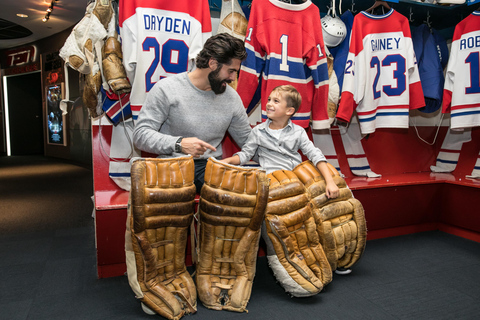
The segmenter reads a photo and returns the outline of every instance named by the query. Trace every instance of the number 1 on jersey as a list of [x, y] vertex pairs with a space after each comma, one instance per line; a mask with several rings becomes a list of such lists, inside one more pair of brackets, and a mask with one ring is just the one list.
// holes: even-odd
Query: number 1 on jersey
[[282, 45], [281, 59], [280, 70], [285, 72], [289, 72], [288, 59], [287, 61], [288, 55], [288, 35], [282, 35], [280, 38], [280, 42]]
[[465, 93], [468, 94], [473, 94], [480, 93], [480, 78], [479, 80], [480, 73], [480, 69], [479, 52], [471, 52], [465, 60], [466, 63], [470, 64], [470, 87], [466, 87], [465, 89]]

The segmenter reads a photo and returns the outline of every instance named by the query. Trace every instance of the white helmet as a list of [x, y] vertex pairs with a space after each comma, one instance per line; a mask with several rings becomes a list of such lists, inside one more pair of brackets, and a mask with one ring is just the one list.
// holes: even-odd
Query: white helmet
[[332, 8], [330, 8], [325, 16], [321, 18], [323, 38], [324, 42], [327, 47], [334, 47], [338, 45], [345, 39], [347, 32], [346, 27], [344, 23], [340, 18], [336, 16], [335, 11], [335, 2], [333, 2], [333, 15], [330, 15]]

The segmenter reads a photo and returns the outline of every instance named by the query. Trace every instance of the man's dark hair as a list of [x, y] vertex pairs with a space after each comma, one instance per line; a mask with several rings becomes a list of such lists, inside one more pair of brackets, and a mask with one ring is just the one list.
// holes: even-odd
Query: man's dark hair
[[230, 64], [233, 59], [245, 60], [247, 55], [243, 41], [227, 33], [221, 33], [207, 39], [203, 48], [197, 56], [196, 59], [196, 66], [199, 68], [208, 68], [210, 58], [214, 58], [219, 64]]

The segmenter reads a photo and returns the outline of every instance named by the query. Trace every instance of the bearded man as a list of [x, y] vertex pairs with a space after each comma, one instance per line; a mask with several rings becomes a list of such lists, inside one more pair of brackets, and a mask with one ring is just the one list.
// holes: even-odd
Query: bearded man
[[243, 146], [251, 130], [246, 112], [239, 96], [235, 90], [228, 85], [237, 78], [242, 61], [246, 59], [246, 50], [242, 41], [226, 33], [221, 33], [207, 39], [203, 48], [196, 58], [196, 68], [190, 72], [176, 74], [158, 81], [148, 93], [135, 125], [133, 137], [133, 142], [138, 149], [158, 155], [162, 158], [178, 157], [192, 155], [195, 162], [195, 183], [198, 194], [203, 184], [206, 163], [209, 157], [222, 159], [222, 141], [227, 131], [239, 147]]

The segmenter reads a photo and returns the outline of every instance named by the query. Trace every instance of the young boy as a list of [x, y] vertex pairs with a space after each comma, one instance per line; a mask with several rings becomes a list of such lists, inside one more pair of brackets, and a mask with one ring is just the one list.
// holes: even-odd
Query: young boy
[[250, 160], [258, 149], [259, 162], [261, 167], [268, 173], [278, 170], [293, 170], [294, 167], [302, 162], [301, 156], [298, 152], [300, 149], [306, 157], [314, 163], [326, 181], [326, 194], [328, 198], [336, 198], [339, 194], [339, 190], [337, 186], [334, 182], [326, 163], [326, 159], [320, 150], [316, 148], [303, 128], [293, 123], [290, 119], [298, 109], [301, 103], [301, 97], [297, 90], [291, 85], [284, 85], [274, 88], [271, 92], [267, 102], [266, 109], [268, 120], [254, 127], [241, 151], [228, 158], [221, 160], [224, 162], [235, 165], [243, 165]]

